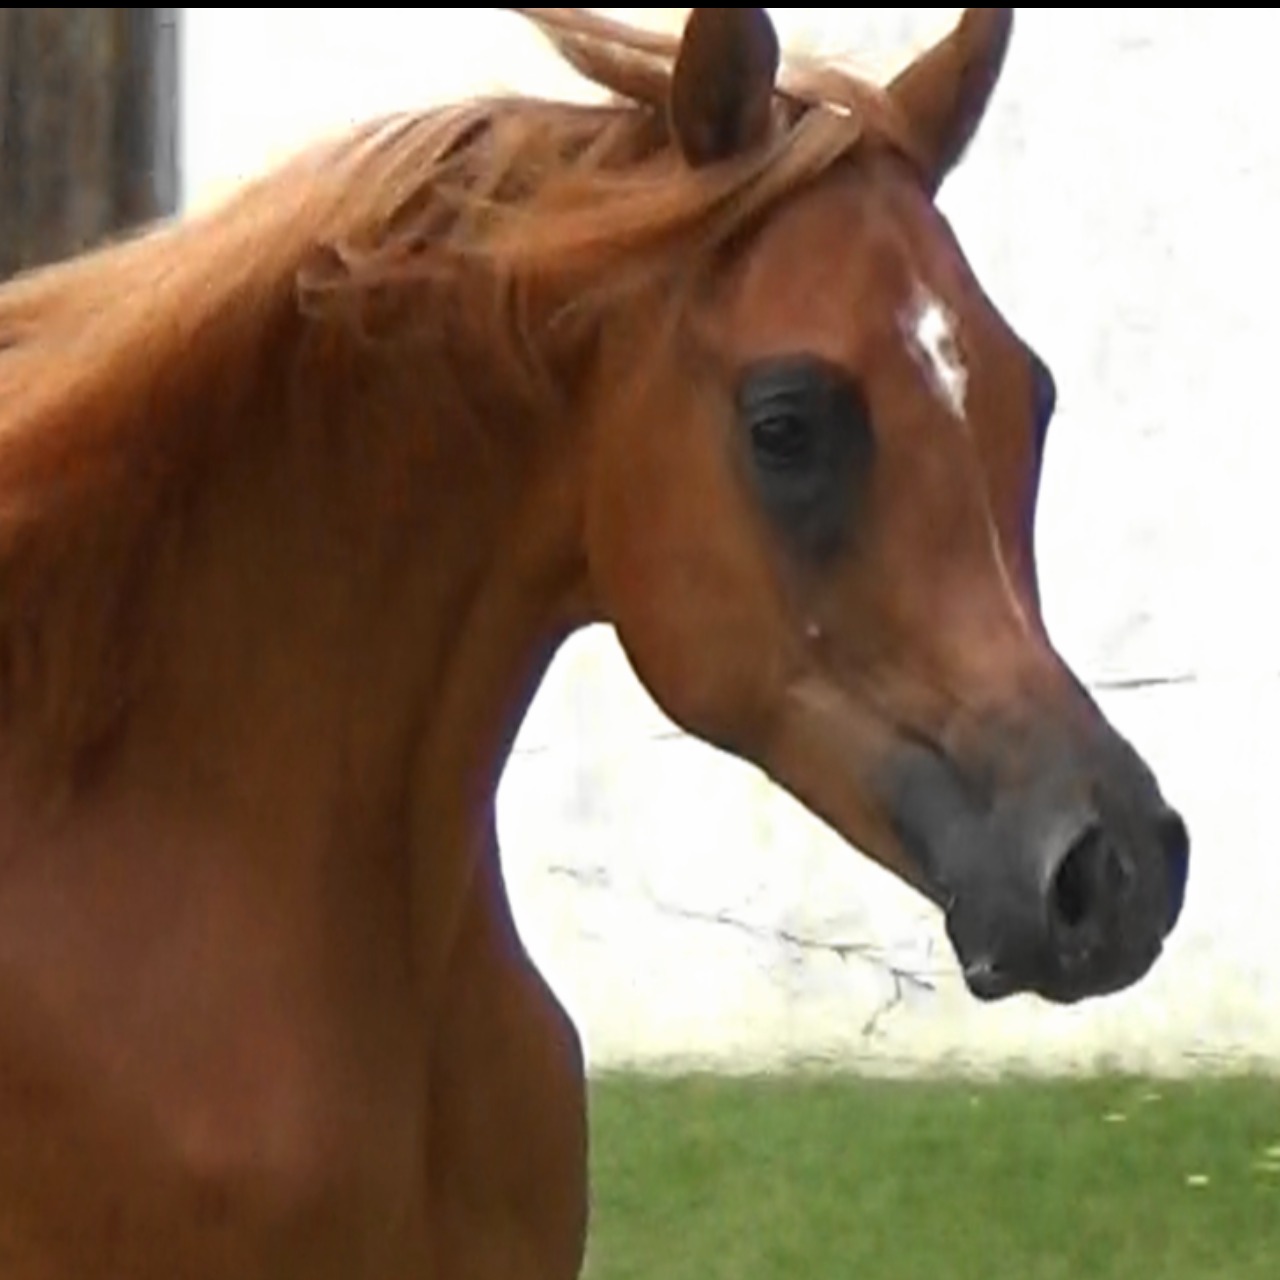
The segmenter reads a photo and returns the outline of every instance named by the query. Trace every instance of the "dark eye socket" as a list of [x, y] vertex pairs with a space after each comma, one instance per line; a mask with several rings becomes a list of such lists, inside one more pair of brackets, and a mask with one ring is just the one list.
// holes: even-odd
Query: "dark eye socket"
[[738, 415], [748, 431], [753, 454], [758, 464], [770, 470], [788, 470], [823, 465], [844, 451], [852, 436], [869, 438], [870, 426], [865, 404], [859, 390], [843, 370], [814, 358], [792, 357], [772, 360], [752, 366], [743, 377], [738, 394]]
[[875, 443], [869, 412], [862, 392], [844, 369], [812, 356], [787, 356], [757, 363], [744, 370], [737, 391], [737, 413], [751, 486], [765, 514], [795, 552], [817, 561], [847, 545], [858, 515]]
[[1031, 356], [1031, 365], [1033, 385], [1033, 407], [1034, 423], [1038, 439], [1043, 441], [1055, 411], [1057, 399], [1057, 389], [1052, 373], [1040, 357], [1032, 351]]

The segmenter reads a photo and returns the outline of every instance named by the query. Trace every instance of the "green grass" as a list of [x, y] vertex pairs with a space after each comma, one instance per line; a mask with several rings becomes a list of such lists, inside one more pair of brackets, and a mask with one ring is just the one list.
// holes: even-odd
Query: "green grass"
[[741, 1080], [707, 1077], [665, 1080], [606, 1075], [591, 1088], [594, 1203], [587, 1280], [1080, 1280], [1280, 1280], [1280, 1083], [1263, 1080], [1205, 1080], [1175, 1084], [1116, 1079], [1075, 1082], [892, 1083], [816, 1077]]

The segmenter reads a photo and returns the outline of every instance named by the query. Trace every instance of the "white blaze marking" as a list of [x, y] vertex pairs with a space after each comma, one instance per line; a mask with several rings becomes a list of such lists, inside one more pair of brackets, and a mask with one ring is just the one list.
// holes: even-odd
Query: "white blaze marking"
[[[911, 303], [900, 318], [900, 325], [909, 351], [926, 376], [934, 392], [968, 434], [970, 429], [966, 414], [968, 371], [964, 364], [952, 313], [931, 290], [917, 282]], [[988, 537], [1003, 592], [1020, 629], [1029, 634], [1031, 630], [1030, 622], [1012, 581], [991, 510], [989, 493], [984, 488], [983, 497]]]
[[911, 353], [926, 375], [935, 393], [958, 420], [965, 421], [968, 372], [963, 363], [952, 315], [936, 296], [922, 286], [917, 286], [913, 302], [902, 318], [902, 328]]

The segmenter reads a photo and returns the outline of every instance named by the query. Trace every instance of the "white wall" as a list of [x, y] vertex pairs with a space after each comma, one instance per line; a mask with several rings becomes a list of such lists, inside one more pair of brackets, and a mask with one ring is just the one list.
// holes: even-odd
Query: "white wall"
[[[1061, 398], [1045, 476], [1039, 543], [1048, 618], [1061, 647], [1156, 768], [1192, 828], [1193, 864], [1188, 910], [1167, 958], [1136, 992], [1066, 1011], [1023, 1000], [991, 1009], [966, 996], [934, 915], [744, 766], [676, 735], [640, 690], [608, 632], [586, 633], [567, 648], [538, 699], [501, 792], [500, 821], [514, 897], [530, 946], [584, 1029], [593, 1064], [701, 1062], [729, 1067], [829, 1055], [884, 1072], [940, 1066], [1070, 1068], [1100, 1061], [1171, 1071], [1252, 1059], [1280, 1065], [1280, 859], [1273, 850], [1271, 729], [1280, 719], [1280, 529], [1274, 389], [1280, 365], [1280, 259], [1271, 239], [1280, 204], [1280, 84], [1273, 73], [1273, 10], [1095, 9], [1021, 10], [1006, 78], [977, 147], [942, 199], [989, 293], [1054, 366]], [[584, 95], [518, 20], [493, 11], [397, 9], [189, 9], [184, 11], [184, 162], [188, 199], [199, 204], [310, 137], [369, 115], [498, 85]], [[954, 20], [957, 10], [773, 10], [785, 33], [855, 51], [871, 68], [892, 67]]]

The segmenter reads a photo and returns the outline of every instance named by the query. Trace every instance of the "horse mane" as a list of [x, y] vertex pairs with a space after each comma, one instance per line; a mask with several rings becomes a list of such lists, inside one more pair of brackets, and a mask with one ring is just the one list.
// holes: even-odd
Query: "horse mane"
[[13, 740], [67, 769], [112, 735], [139, 692], [147, 664], [147, 603], [178, 558], [184, 516], [203, 479], [252, 432], [303, 432], [370, 382], [362, 363], [411, 341], [414, 367], [448, 383], [461, 406], [482, 382], [530, 405], [557, 391], [594, 325], [624, 294], [664, 273], [701, 271], [780, 200], [818, 178], [872, 135], [910, 157], [911, 142], [887, 95], [848, 72], [817, 60], [787, 63], [778, 86], [773, 139], [754, 154], [696, 171], [683, 164], [670, 134], [664, 105], [679, 41], [572, 9], [523, 9], [574, 69], [612, 97], [594, 106], [502, 95], [382, 119], [310, 148], [206, 214], [164, 225], [0, 286], [0, 722]]

